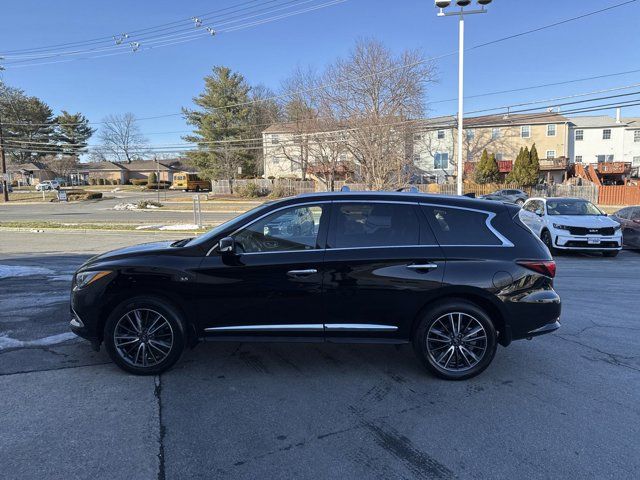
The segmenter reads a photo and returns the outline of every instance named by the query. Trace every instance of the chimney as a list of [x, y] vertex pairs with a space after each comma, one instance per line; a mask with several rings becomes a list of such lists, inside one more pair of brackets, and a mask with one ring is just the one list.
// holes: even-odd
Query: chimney
[[621, 108], [619, 107], [617, 108], [616, 109], [616, 124], [621, 124]]

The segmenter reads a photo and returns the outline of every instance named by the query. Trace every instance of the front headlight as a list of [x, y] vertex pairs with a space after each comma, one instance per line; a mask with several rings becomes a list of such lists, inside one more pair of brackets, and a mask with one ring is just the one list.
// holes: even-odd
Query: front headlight
[[554, 223], [553, 226], [554, 228], [562, 230], [568, 230], [572, 227], [568, 226]]
[[621, 224], [618, 224], [614, 226], [614, 231], [617, 231], [621, 229]]
[[76, 275], [76, 288], [83, 288], [96, 281], [112, 273], [111, 271], [87, 271], [85, 272], [81, 272]]

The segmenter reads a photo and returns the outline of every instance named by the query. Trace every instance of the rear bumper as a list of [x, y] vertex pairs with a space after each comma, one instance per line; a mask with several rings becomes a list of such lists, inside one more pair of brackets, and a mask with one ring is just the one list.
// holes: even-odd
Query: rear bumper
[[551, 289], [549, 290], [540, 290], [532, 292], [523, 297], [519, 296], [514, 297], [505, 303], [507, 310], [508, 341], [515, 340], [524, 339], [545, 334], [557, 330], [560, 326], [559, 320], [561, 313], [561, 299], [555, 291]]

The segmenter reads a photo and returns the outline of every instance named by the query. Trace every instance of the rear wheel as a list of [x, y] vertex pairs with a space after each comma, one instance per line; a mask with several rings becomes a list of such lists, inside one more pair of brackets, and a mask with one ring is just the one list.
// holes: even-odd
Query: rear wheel
[[121, 368], [130, 373], [142, 375], [151, 375], [163, 372], [170, 368], [180, 357], [185, 348], [186, 338], [184, 322], [180, 314], [169, 304], [153, 297], [136, 297], [121, 304], [111, 313], [105, 325], [104, 338], [106, 350], [113, 361]]
[[541, 238], [543, 242], [547, 247], [550, 253], [553, 255], [557, 254], [557, 250], [553, 244], [552, 236], [548, 230], [544, 230], [541, 235]]
[[415, 352], [426, 368], [435, 375], [441, 378], [449, 380], [463, 380], [476, 376], [489, 366], [495, 355], [497, 346], [496, 331], [490, 318], [484, 311], [474, 304], [460, 300], [442, 303], [432, 308], [421, 320], [413, 340]]

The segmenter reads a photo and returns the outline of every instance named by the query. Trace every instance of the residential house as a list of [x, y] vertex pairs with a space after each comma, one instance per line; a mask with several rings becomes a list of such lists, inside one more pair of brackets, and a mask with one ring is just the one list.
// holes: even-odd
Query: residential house
[[622, 120], [625, 125], [624, 139], [623, 142], [624, 147], [623, 154], [623, 160], [627, 162], [631, 162], [632, 171], [632, 175], [636, 177], [640, 177], [640, 117], [623, 118]]
[[569, 157], [573, 163], [593, 164], [618, 161], [623, 162], [626, 154], [624, 145], [627, 125], [623, 123], [620, 117], [615, 118], [605, 115], [591, 116], [571, 117], [571, 137]]
[[446, 179], [455, 175], [454, 150], [456, 132], [455, 128], [456, 120], [454, 116], [444, 116], [425, 120], [417, 127], [412, 140], [413, 148], [412, 155], [413, 163], [419, 170], [439, 183], [443, 183]]
[[121, 184], [125, 184], [134, 179], [147, 179], [151, 173], [157, 174], [159, 181], [173, 182], [173, 173], [183, 170], [183, 167], [178, 160], [161, 161], [157, 162], [153, 160], [135, 160], [129, 163], [123, 162], [113, 162], [107, 161], [79, 164], [79, 172], [88, 182], [92, 179], [103, 179], [111, 181], [116, 181]]
[[45, 180], [52, 180], [56, 178], [56, 173], [46, 164], [42, 162], [34, 161], [23, 164], [12, 164], [8, 165], [7, 171], [9, 174], [9, 182], [16, 182], [20, 185], [34, 185]]

